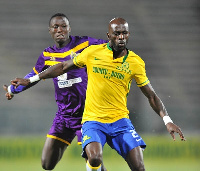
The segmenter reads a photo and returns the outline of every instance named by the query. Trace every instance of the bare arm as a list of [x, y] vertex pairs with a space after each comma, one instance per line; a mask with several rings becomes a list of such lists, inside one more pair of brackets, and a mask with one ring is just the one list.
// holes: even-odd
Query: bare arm
[[[163, 118], [164, 116], [168, 116], [167, 110], [166, 109], [164, 105], [160, 99], [155, 92], [150, 83], [142, 87], [140, 87], [140, 88], [144, 95], [147, 97], [150, 104], [150, 105], [153, 109], [159, 116]], [[171, 135], [174, 140], [175, 140], [175, 136], [174, 134], [175, 132], [178, 133], [181, 139], [181, 140], [185, 140], [184, 136], [180, 128], [172, 122], [168, 122], [166, 125], [168, 131]]]
[[35, 76], [28, 78], [30, 79], [17, 78], [11, 81], [11, 84], [16, 86], [16, 87], [20, 85], [22, 85], [26, 86], [31, 83], [43, 79], [53, 78], [63, 74], [68, 71], [73, 69], [77, 68], [74, 64], [72, 59], [61, 63], [59, 63], [50, 67], [44, 71]]
[[44, 71], [40, 73], [39, 72], [39, 77], [40, 79], [44, 79], [53, 78], [63, 74], [70, 70], [74, 69], [75, 68], [77, 67], [74, 64], [72, 59], [61, 63], [55, 64], [57, 65], [52, 66]]
[[165, 116], [169, 114], [167, 112], [164, 105], [158, 96], [157, 96], [150, 83], [142, 87], [140, 87], [140, 88], [144, 95], [147, 97], [150, 104], [150, 105], [153, 109], [159, 116], [163, 118]]

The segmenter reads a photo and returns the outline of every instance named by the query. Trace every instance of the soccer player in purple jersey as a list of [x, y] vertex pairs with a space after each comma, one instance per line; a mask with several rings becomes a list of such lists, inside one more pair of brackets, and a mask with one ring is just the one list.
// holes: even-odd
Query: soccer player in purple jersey
[[[42, 154], [42, 165], [43, 169], [48, 170], [52, 170], [60, 160], [65, 150], [75, 137], [77, 135], [78, 141], [81, 145], [81, 123], [85, 100], [85, 96], [87, 84], [87, 74], [85, 68], [79, 68], [59, 76], [53, 79], [55, 90], [55, 99], [58, 106], [58, 110], [53, 121], [53, 123], [47, 135]], [[41, 72], [51, 66], [71, 59], [78, 54], [87, 47], [91, 45], [104, 43], [108, 40], [97, 39], [86, 36], [82, 37], [76, 36], [71, 36], [70, 33], [71, 30], [69, 21], [65, 14], [57, 13], [50, 18], [49, 23], [49, 32], [55, 42], [54, 46], [46, 48], [41, 54], [38, 59], [35, 66], [31, 72], [24, 77], [29, 78]], [[4, 88], [6, 92], [6, 96], [8, 100], [12, 99], [14, 95], [23, 91], [38, 83], [38, 82], [25, 86], [20, 86], [16, 88], [12, 85], [8, 86], [4, 85]]]

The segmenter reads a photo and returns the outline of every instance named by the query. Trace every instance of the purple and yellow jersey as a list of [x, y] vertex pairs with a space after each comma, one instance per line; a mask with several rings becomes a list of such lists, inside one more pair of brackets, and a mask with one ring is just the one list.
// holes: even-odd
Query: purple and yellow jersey
[[122, 118], [129, 118], [129, 112], [127, 108], [127, 96], [129, 92], [132, 79], [136, 81], [137, 86], [140, 87], [144, 86], [149, 83], [149, 81], [146, 75], [145, 64], [143, 60], [137, 55], [133, 52], [129, 50], [127, 55], [113, 60], [113, 50], [109, 47], [109, 43], [98, 45], [93, 45], [84, 50], [81, 54], [73, 59], [74, 65], [81, 67], [87, 66], [88, 81], [85, 106], [82, 122], [83, 123], [87, 121], [97, 121], [103, 123], [111, 123], [116, 121]]
[[[80, 68], [68, 72], [53, 79], [55, 90], [55, 99], [57, 103], [58, 107], [58, 115], [69, 115], [77, 117], [83, 116], [82, 115], [84, 108], [85, 96], [87, 84], [87, 74], [85, 68]], [[63, 48], [58, 48], [55, 46], [46, 48], [43, 52], [39, 57], [37, 61], [35, 66], [31, 72], [24, 77], [28, 78], [39, 73], [49, 67], [56, 64], [73, 58], [81, 52], [87, 47], [91, 45], [100, 44], [107, 42], [109, 42], [104, 40], [91, 38], [86, 36], [82, 37], [76, 36], [70, 36], [71, 41]], [[32, 86], [37, 83], [35, 83], [28, 86], [20, 86], [16, 89], [11, 85], [11, 90], [14, 95]]]

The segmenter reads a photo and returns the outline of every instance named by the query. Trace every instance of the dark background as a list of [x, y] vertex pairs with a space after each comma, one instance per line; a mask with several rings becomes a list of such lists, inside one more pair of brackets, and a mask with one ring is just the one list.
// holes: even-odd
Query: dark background
[[[5, 84], [9, 84], [10, 80], [16, 77], [23, 77], [32, 70], [38, 57], [44, 48], [54, 44], [48, 32], [48, 23], [51, 16], [59, 11], [66, 14], [70, 21], [72, 30], [71, 35], [88, 36], [106, 39], [106, 35], [109, 21], [115, 17], [123, 17], [128, 21], [131, 35], [129, 41], [128, 48], [143, 58], [146, 64], [147, 74], [155, 90], [165, 105], [173, 121], [180, 126], [186, 135], [199, 133], [200, 127], [199, 103], [200, 85], [199, 75], [200, 69], [199, 65], [200, 61], [199, 57], [200, 51], [200, 0], [170, 0], [166, 1], [158, 0], [145, 0], [141, 1], [131, 0], [83, 0], [44, 0], [40, 1], [24, 0], [0, 0], [0, 69], [1, 87]], [[57, 108], [54, 98], [54, 90], [52, 80], [45, 80], [27, 91], [17, 95], [10, 101], [6, 101], [4, 88], [0, 88], [0, 136], [10, 135], [39, 134], [45, 135], [50, 127]], [[130, 111], [130, 117], [138, 132], [158, 134], [167, 133], [166, 129], [163, 122], [150, 107], [147, 100], [137, 87], [133, 81], [128, 98], [128, 107]]]

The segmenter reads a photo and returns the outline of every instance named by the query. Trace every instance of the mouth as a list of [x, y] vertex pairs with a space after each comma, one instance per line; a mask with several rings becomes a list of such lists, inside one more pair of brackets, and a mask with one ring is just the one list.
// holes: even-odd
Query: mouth
[[125, 46], [125, 42], [119, 42], [119, 44], [117, 45], [121, 46]]
[[64, 35], [62, 34], [60, 34], [55, 37], [59, 38], [64, 38]]
[[122, 41], [122, 40], [118, 42], [120, 46], [121, 45], [123, 45], [127, 42], [126, 41]]

